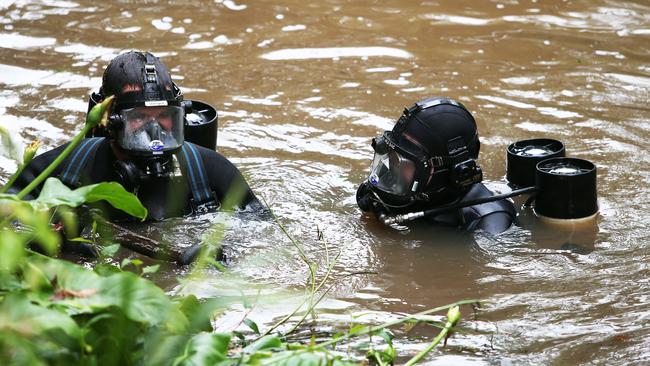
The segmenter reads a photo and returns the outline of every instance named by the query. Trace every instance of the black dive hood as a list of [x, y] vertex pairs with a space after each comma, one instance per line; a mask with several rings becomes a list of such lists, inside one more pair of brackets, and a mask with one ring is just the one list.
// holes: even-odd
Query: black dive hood
[[446, 98], [430, 98], [417, 102], [405, 110], [391, 131], [385, 131], [383, 135], [372, 140], [372, 146], [376, 156], [391, 150], [414, 163], [413, 177], [408, 186], [397, 194], [381, 187], [371, 174], [366, 183], [367, 187], [358, 192], [357, 200], [362, 211], [369, 210], [369, 200], [377, 203], [390, 213], [400, 213], [409, 212], [434, 204], [440, 204], [451, 201], [468, 191], [472, 185], [482, 180], [482, 170], [475, 160], [478, 156], [480, 146], [476, 123], [470, 112], [459, 102]]

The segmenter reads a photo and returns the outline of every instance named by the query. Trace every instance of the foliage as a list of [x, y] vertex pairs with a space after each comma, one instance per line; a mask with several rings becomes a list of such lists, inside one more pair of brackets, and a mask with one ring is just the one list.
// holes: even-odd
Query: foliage
[[[366, 356], [379, 365], [392, 364], [396, 356], [389, 328], [400, 324], [418, 322], [428, 314], [446, 309], [452, 305], [434, 309], [374, 327], [358, 325], [321, 343], [300, 344], [288, 342], [282, 334], [269, 334], [307, 305], [304, 315], [285, 335], [294, 331], [314, 309], [327, 291], [316, 297], [329, 277], [337, 257], [330, 261], [328, 253], [325, 277], [316, 281], [316, 265], [310, 261], [299, 245], [277, 221], [298, 250], [310, 273], [310, 279], [305, 299], [296, 310], [263, 332], [255, 322], [248, 318], [241, 321], [255, 333], [247, 338], [240, 333], [213, 333], [211, 319], [224, 303], [217, 300], [200, 301], [192, 295], [181, 297], [170, 296], [152, 282], [124, 269], [134, 269], [142, 275], [159, 270], [157, 265], [140, 268], [142, 261], [126, 259], [118, 266], [100, 262], [93, 270], [66, 261], [45, 256], [29, 248], [38, 248], [51, 256], [57, 253], [62, 239], [54, 224], [61, 220], [66, 228], [75, 227], [76, 221], [72, 209], [85, 203], [103, 200], [135, 217], [146, 218], [146, 210], [135, 196], [116, 183], [102, 183], [71, 190], [54, 178], [47, 178], [37, 199], [26, 201], [22, 199], [31, 189], [24, 189], [17, 195], [0, 193], [0, 321], [0, 364], [5, 365], [194, 365], [340, 365], [359, 364], [359, 360], [335, 350], [338, 345], [356, 337], [368, 336], [383, 340], [385, 347], [381, 350], [371, 347]], [[461, 314], [456, 309], [448, 313], [449, 320], [430, 349], [456, 325]], [[25, 153], [26, 159], [19, 166], [19, 172], [35, 154], [36, 143]], [[117, 245], [103, 247], [102, 255], [110, 256], [116, 253]], [[104, 115], [106, 110], [94, 111], [95, 120]], [[10, 179], [0, 192], [4, 192], [14, 180]]]

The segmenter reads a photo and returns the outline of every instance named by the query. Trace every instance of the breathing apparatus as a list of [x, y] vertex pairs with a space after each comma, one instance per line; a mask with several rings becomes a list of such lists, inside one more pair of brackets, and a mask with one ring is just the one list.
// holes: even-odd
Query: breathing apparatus
[[371, 167], [371, 172], [366, 184], [362, 185], [357, 193], [357, 202], [363, 211], [379, 211], [387, 213], [401, 213], [414, 210], [419, 206], [442, 203], [469, 190], [472, 185], [482, 180], [482, 170], [475, 160], [478, 156], [479, 144], [475, 121], [469, 112], [461, 103], [445, 98], [433, 98], [420, 101], [405, 109], [392, 131], [385, 131], [382, 136], [372, 139], [372, 146], [375, 153]]
[[183, 145], [186, 140], [214, 150], [216, 146], [217, 124], [217, 114], [215, 109], [209, 105], [198, 101], [184, 100], [182, 90], [172, 81], [168, 70], [156, 57], [149, 53], [129, 52], [114, 59], [108, 66], [104, 74], [102, 86], [99, 91], [90, 95], [88, 110], [109, 95], [116, 95], [116, 101], [109, 116], [107, 126], [94, 129], [87, 137], [105, 136], [114, 139], [117, 146], [128, 158], [114, 162], [115, 171], [118, 179], [126, 189], [133, 191], [144, 181], [154, 179], [166, 179], [178, 173], [177, 166], [174, 162], [174, 155]]
[[372, 147], [375, 152], [369, 178], [359, 188], [356, 196], [359, 207], [364, 211], [373, 211], [380, 220], [387, 225], [409, 221], [467, 207], [505, 199], [525, 194], [531, 194], [524, 207], [533, 207], [539, 217], [564, 220], [584, 219], [593, 216], [598, 212], [595, 165], [587, 160], [565, 157], [564, 143], [553, 139], [541, 138], [518, 141], [509, 146], [507, 152], [507, 178], [513, 189], [511, 192], [473, 200], [460, 201], [472, 185], [482, 181], [482, 170], [475, 160], [478, 156], [479, 144], [475, 121], [470, 113], [461, 103], [445, 98], [432, 98], [418, 102], [406, 109], [393, 129], [372, 140]]
[[505, 199], [526, 194], [531, 194], [524, 206], [533, 208], [538, 217], [555, 222], [583, 222], [595, 216], [598, 212], [596, 174], [596, 167], [592, 162], [582, 159], [565, 157], [565, 148], [561, 141], [545, 138], [518, 141], [509, 145], [507, 152], [507, 178], [513, 190], [510, 192], [473, 200], [459, 201], [436, 207], [391, 216], [385, 213], [379, 213], [378, 218], [386, 225], [400, 223], [476, 205]]

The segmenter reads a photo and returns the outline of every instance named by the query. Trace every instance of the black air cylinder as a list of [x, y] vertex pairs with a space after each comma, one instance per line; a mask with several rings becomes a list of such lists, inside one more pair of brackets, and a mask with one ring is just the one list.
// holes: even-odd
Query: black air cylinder
[[536, 165], [541, 161], [549, 158], [565, 156], [565, 148], [562, 142], [553, 139], [541, 138], [518, 141], [512, 144], [507, 149], [507, 179], [510, 183], [520, 187], [529, 187], [535, 184]]
[[216, 110], [211, 106], [203, 102], [191, 100], [183, 102], [186, 111], [184, 137], [185, 140], [212, 150], [216, 150], [217, 142], [218, 119]]
[[574, 158], [559, 157], [544, 160], [537, 164], [536, 173], [536, 185], [538, 189], [538, 193], [535, 199], [535, 210], [537, 214], [555, 219], [573, 219], [584, 218], [595, 214], [598, 210], [597, 197], [596, 168], [594, 164], [586, 160]]

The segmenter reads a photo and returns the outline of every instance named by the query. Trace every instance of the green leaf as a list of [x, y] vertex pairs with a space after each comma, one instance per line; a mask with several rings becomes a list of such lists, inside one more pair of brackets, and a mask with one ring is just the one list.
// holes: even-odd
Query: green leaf
[[94, 243], [92, 242], [94, 241], [86, 239], [82, 237], [76, 237], [74, 238], [66, 239], [67, 241], [72, 242], [90, 243]]
[[358, 325], [353, 326], [348, 332], [349, 335], [353, 335], [367, 330], [368, 328], [367, 326], [362, 324], [358, 324]]
[[245, 341], [246, 338], [245, 338], [244, 334], [238, 331], [232, 331], [232, 334], [236, 336], [236, 337], [242, 341]]
[[181, 365], [191, 365], [195, 366], [212, 365], [227, 359], [227, 352], [231, 337], [231, 334], [215, 333], [200, 333], [191, 338], [187, 352], [190, 356], [181, 362]]
[[77, 207], [84, 203], [105, 200], [114, 207], [123, 211], [130, 215], [144, 220], [147, 215], [147, 210], [135, 195], [127, 191], [118, 182], [105, 182], [81, 187], [74, 190], [71, 190], [56, 178], [51, 177], [46, 180], [39, 196], [36, 200], [29, 202], [34, 202], [34, 205], [38, 205], [50, 208], [55, 206], [64, 205], [72, 207]]
[[388, 330], [383, 328], [375, 332], [372, 333], [376, 335], [377, 335], [384, 339], [384, 341], [390, 345], [392, 344], [392, 339], [393, 341], [394, 335]]
[[327, 364], [327, 359], [326, 355], [318, 353], [298, 353], [276, 363], [272, 363], [275, 365], [282, 366], [319, 366]]
[[5, 331], [10, 329], [26, 337], [34, 337], [46, 334], [50, 334], [54, 337], [58, 337], [62, 334], [70, 338], [57, 340], [57, 343], [62, 344], [65, 342], [66, 346], [73, 346], [75, 341], [80, 338], [81, 334], [80, 329], [74, 320], [63, 312], [52, 310], [32, 304], [23, 293], [11, 293], [6, 296], [0, 305], [0, 328]]
[[142, 269], [142, 273], [144, 274], [155, 273], [159, 270], [160, 266], [160, 264], [156, 264], [156, 265], [147, 266]]
[[143, 261], [139, 259], [136, 258], [131, 261], [131, 263], [137, 267], [141, 266], [143, 263]]
[[260, 333], [258, 326], [254, 321], [248, 318], [246, 318], [242, 321], [254, 332], [259, 335]]
[[129, 272], [119, 272], [103, 277], [81, 266], [64, 261], [35, 255], [30, 262], [40, 268], [51, 281], [56, 278], [57, 286], [55, 290], [53, 303], [60, 307], [65, 308], [70, 315], [83, 314], [96, 314], [112, 307], [120, 308], [129, 320], [153, 326], [162, 326], [171, 331], [181, 331], [187, 329], [188, 321], [178, 308], [159, 287], [149, 281]]
[[132, 262], [133, 261], [129, 258], [126, 258], [122, 260], [120, 264], [120, 268], [124, 268]]
[[52, 286], [50, 281], [40, 268], [34, 265], [28, 261], [22, 268], [22, 274], [23, 280], [29, 288], [33, 291], [37, 292], [42, 289], [46, 289], [51, 290]]
[[93, 268], [94, 272], [103, 277], [107, 277], [116, 273], [119, 273], [123, 271], [120, 268], [115, 265], [111, 264], [98, 264]]
[[201, 303], [194, 295], [188, 295], [181, 300], [179, 304], [180, 311], [186, 316], [189, 322], [190, 326], [189, 330], [195, 332], [205, 331], [209, 332], [213, 330], [210, 317], [215, 308], [208, 302]]
[[244, 348], [244, 352], [253, 353], [261, 350], [265, 350], [277, 348], [277, 349], [282, 348], [283, 344], [281, 340], [277, 336], [273, 335], [267, 335], [257, 340]]
[[162, 332], [158, 329], [150, 329], [145, 340], [143, 354], [145, 355], [143, 365], [146, 366], [166, 366], [173, 365], [174, 360], [182, 359], [181, 357], [188, 347], [191, 335], [187, 334], [179, 334]]
[[120, 247], [120, 244], [113, 244], [106, 246], [102, 247], [101, 251], [101, 255], [105, 257], [112, 257], [116, 254]]
[[2, 238], [0, 241], [0, 274], [13, 273], [14, 269], [18, 267], [23, 261], [25, 254], [25, 248], [26, 243], [25, 239], [11, 229], [6, 229], [0, 228], [0, 234]]

